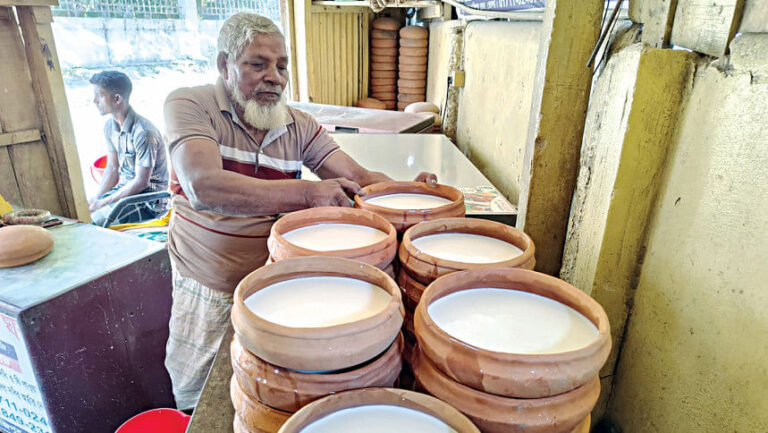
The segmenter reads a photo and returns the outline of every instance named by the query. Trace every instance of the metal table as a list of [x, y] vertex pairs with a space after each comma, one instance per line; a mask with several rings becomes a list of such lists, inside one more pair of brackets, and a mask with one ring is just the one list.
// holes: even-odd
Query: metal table
[[[503, 197], [488, 180], [445, 136], [436, 134], [332, 134], [342, 149], [368, 169], [383, 172], [396, 180], [411, 180], [422, 171], [428, 171], [436, 174], [440, 182], [467, 191], [475, 190], [482, 191], [494, 196], [494, 201], [467, 210], [467, 216], [491, 219], [514, 225], [517, 209]], [[229, 381], [233, 373], [229, 349], [233, 331], [230, 325], [212, 365], [198, 404], [186, 433], [231, 432], [234, 413], [229, 394]], [[318, 180], [316, 176], [304, 167], [302, 177], [308, 180]]]
[[163, 365], [171, 302], [171, 271], [167, 252], [162, 244], [66, 219], [65, 224], [48, 229], [54, 238], [54, 250], [43, 258], [29, 265], [0, 270], [0, 432], [72, 433], [113, 431], [126, 420], [141, 411], [156, 407], [172, 407], [174, 403], [169, 376]]
[[406, 113], [397, 111], [372, 109], [312, 103], [306, 103], [290, 102], [290, 106], [306, 112], [316, 118], [321, 125], [331, 132], [348, 133], [418, 133], [432, 129], [434, 121], [434, 115], [426, 113]]

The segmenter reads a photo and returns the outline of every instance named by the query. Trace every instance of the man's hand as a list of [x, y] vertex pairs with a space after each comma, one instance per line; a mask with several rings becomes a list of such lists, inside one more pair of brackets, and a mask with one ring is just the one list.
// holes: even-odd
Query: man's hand
[[364, 193], [359, 185], [352, 181], [342, 178], [336, 178], [315, 182], [310, 182], [305, 192], [306, 207], [336, 206], [347, 207], [351, 207], [352, 205], [349, 199], [356, 194], [363, 195]]
[[433, 187], [438, 185], [437, 184], [437, 177], [435, 174], [426, 172], [421, 172], [415, 179], [415, 181], [420, 182], [424, 182]]
[[94, 198], [89, 203], [89, 212], [93, 212], [99, 209], [104, 206], [105, 206], [106, 202], [102, 199]]

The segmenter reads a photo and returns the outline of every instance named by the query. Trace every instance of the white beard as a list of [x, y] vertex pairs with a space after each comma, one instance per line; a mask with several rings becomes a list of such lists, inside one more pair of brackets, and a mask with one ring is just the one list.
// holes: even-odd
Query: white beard
[[247, 98], [238, 88], [233, 76], [231, 75], [228, 83], [235, 103], [239, 105], [244, 111], [244, 121], [255, 129], [266, 130], [279, 128], [287, 124], [287, 96], [285, 91], [280, 90], [280, 100], [270, 105], [263, 105], [251, 98]]

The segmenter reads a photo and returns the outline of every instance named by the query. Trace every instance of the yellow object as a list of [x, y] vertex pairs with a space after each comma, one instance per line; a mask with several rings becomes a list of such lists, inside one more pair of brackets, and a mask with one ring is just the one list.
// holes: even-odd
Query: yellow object
[[13, 211], [14, 210], [12, 206], [0, 195], [0, 216]]
[[121, 231], [138, 228], [157, 227], [163, 227], [169, 224], [172, 213], [172, 208], [162, 217], [157, 219], [146, 222], [140, 223], [131, 223], [115, 225], [110, 226], [109, 229]]

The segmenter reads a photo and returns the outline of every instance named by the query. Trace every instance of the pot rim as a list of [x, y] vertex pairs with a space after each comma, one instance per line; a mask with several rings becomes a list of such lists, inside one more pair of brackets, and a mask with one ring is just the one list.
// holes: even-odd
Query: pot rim
[[[511, 362], [520, 363], [559, 363], [584, 358], [603, 349], [607, 345], [611, 344], [610, 327], [607, 315], [601, 305], [591, 297], [577, 288], [562, 280], [539, 272], [517, 268], [489, 268], [456, 272], [440, 277], [427, 287], [422, 296], [414, 314], [417, 337], [422, 340], [425, 332], [434, 334], [436, 338], [452, 345], [455, 349], [473, 356], [491, 359], [501, 363]], [[451, 335], [437, 325], [428, 314], [428, 307], [436, 300], [457, 292], [477, 288], [491, 288], [521, 291], [543, 296], [572, 308], [586, 318], [598, 328], [598, 335], [590, 344], [570, 351], [542, 354], [524, 354], [494, 351], [477, 347]], [[565, 296], [553, 297], [553, 293], [542, 293], [531, 287], [521, 287], [522, 281], [527, 279], [534, 284], [544, 285]], [[473, 280], [467, 285], [454, 285], [468, 279]]]
[[[233, 296], [233, 307], [239, 310], [259, 331], [278, 336], [287, 337], [298, 340], [312, 340], [341, 337], [359, 333], [376, 327], [384, 323], [398, 311], [404, 316], [400, 290], [392, 279], [383, 271], [371, 265], [350, 259], [325, 256], [313, 256], [286, 259], [257, 269], [249, 274], [238, 284]], [[357, 321], [322, 327], [287, 327], [267, 320], [255, 314], [243, 302], [255, 292], [275, 283], [293, 279], [318, 276], [332, 276], [356, 279], [376, 285], [390, 294], [391, 298], [384, 308], [373, 315]], [[239, 325], [232, 320], [236, 333]], [[263, 281], [258, 285], [253, 281]]]
[[448, 210], [459, 205], [464, 206], [464, 195], [457, 189], [448, 185], [440, 184], [433, 186], [428, 186], [425, 182], [407, 181], [391, 181], [372, 184], [361, 189], [366, 192], [365, 198], [374, 198], [380, 196], [401, 193], [412, 193], [432, 195], [451, 200], [453, 202], [440, 206], [427, 209], [396, 209], [377, 205], [369, 203], [358, 195], [354, 195], [354, 202], [358, 208], [369, 209], [374, 212], [380, 213], [416, 215], [436, 213]]
[[[408, 260], [402, 260], [405, 257], [431, 265], [436, 265], [443, 268], [458, 270], [481, 269], [492, 267], [516, 267], [535, 259], [535, 247], [532, 239], [522, 230], [494, 221], [468, 218], [444, 218], [421, 222], [411, 227], [404, 232], [398, 256], [407, 269]], [[498, 262], [486, 263], [468, 263], [439, 258], [426, 253], [414, 246], [412, 241], [426, 236], [446, 233], [457, 233], [472, 234], [490, 237], [509, 243], [523, 250], [523, 253], [510, 259]], [[511, 233], [515, 238], [498, 236], [497, 233]], [[492, 231], [495, 227], [499, 231]], [[441, 227], [447, 230], [440, 231]]]
[[[348, 258], [364, 256], [383, 250], [393, 243], [396, 245], [397, 233], [393, 225], [376, 213], [363, 209], [326, 206], [296, 211], [283, 216], [272, 226], [270, 234], [280, 245], [287, 245], [289, 249], [301, 256], [310, 256], [327, 253], [341, 254]], [[354, 224], [374, 228], [385, 233], [386, 237], [372, 244], [355, 248], [325, 251], [318, 251], [302, 247], [292, 243], [284, 238], [283, 234], [301, 228], [325, 223], [334, 224], [347, 224], [336, 219], [329, 214], [339, 212], [345, 215], [354, 216], [362, 216], [370, 220]], [[375, 224], [364, 224], [369, 222]]]
[[449, 404], [430, 395], [396, 388], [363, 388], [337, 393], [320, 399], [305, 406], [294, 414], [281, 428], [278, 433], [297, 433], [312, 423], [330, 414], [344, 409], [374, 405], [392, 405], [419, 411], [437, 418], [460, 433], [481, 433], [468, 417]]

